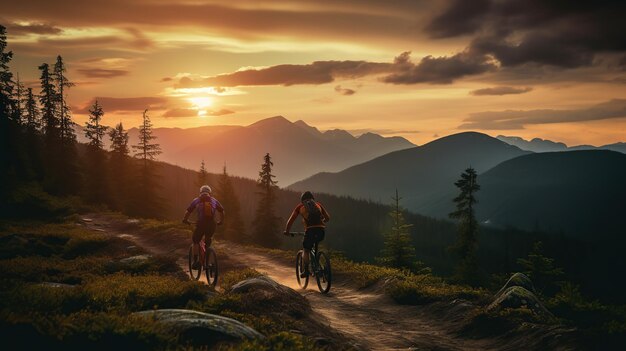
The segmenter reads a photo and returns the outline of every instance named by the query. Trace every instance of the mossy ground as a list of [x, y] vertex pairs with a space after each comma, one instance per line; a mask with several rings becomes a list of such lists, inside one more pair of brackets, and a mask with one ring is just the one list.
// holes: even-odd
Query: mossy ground
[[[200, 283], [188, 280], [171, 257], [158, 256], [136, 262], [122, 263], [122, 259], [145, 252], [129, 241], [88, 229], [74, 218], [59, 223], [21, 222], [0, 222], [0, 229], [0, 331], [3, 342], [27, 349], [44, 347], [48, 349], [87, 349], [107, 350], [118, 348], [141, 350], [180, 349], [204, 349], [203, 345], [183, 344], [160, 324], [146, 318], [134, 316], [132, 312], [157, 308], [193, 308], [234, 318], [247, 324], [269, 337], [265, 341], [213, 345], [212, 348], [227, 349], [310, 350], [316, 348], [308, 337], [291, 333], [295, 319], [278, 320], [268, 313], [258, 313], [264, 306], [257, 306], [253, 314], [248, 305], [238, 294], [221, 294]], [[233, 271], [224, 276], [223, 283], [230, 286], [241, 280], [259, 274], [252, 270]], [[174, 225], [147, 221], [136, 229], [160, 232], [181, 228]]]

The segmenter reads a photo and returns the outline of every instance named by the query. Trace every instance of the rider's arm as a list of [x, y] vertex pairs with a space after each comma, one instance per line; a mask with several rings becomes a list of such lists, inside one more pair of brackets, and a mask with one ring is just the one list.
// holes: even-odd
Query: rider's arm
[[297, 206], [293, 211], [286, 224], [285, 231], [285, 233], [289, 233], [294, 222], [299, 214], [299, 206]]
[[183, 223], [187, 223], [190, 216], [194, 209], [197, 204], [197, 199], [194, 199], [189, 206], [186, 211], [183, 219]]
[[324, 216], [323, 221], [326, 222], [330, 221], [330, 216], [323, 205], [320, 204], [321, 211], [323, 218]]
[[225, 216], [225, 210], [221, 204], [216, 198], [215, 200], [216, 204], [215, 207], [216, 211], [220, 213], [219, 221], [215, 222], [219, 225], [223, 223]]

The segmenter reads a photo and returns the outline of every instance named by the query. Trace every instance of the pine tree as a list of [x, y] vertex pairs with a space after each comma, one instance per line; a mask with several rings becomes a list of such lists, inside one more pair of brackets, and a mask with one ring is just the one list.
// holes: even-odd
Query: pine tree
[[25, 114], [25, 110], [24, 106], [26, 101], [25, 88], [19, 77], [19, 72], [17, 75], [17, 79], [15, 83], [15, 91], [14, 104], [15, 108], [13, 112], [14, 117], [12, 118], [20, 123], [24, 124]]
[[224, 238], [237, 242], [244, 242], [246, 238], [245, 231], [245, 227], [242, 219], [240, 203], [232, 183], [231, 177], [227, 172], [226, 166], [223, 166], [223, 172], [219, 178], [216, 191], [216, 198], [221, 202], [227, 213], [224, 223], [220, 231], [222, 232]]
[[391, 267], [416, 271], [424, 269], [423, 264], [417, 261], [415, 253], [415, 248], [411, 240], [410, 231], [412, 224], [407, 224], [399, 204], [401, 199], [396, 188], [395, 196], [392, 197], [393, 203], [393, 207], [389, 214], [392, 219], [392, 225], [391, 230], [384, 235], [384, 247], [381, 252], [381, 256], [376, 260], [382, 265]]
[[104, 112], [101, 105], [99, 105], [97, 99], [89, 111], [89, 121], [86, 123], [85, 134], [89, 141], [89, 145], [97, 149], [103, 149], [103, 139], [106, 132], [107, 127], [100, 124], [100, 122], [104, 114]]
[[9, 64], [13, 56], [13, 51], [5, 51], [7, 46], [6, 28], [0, 24], [0, 119], [5, 120], [13, 119], [14, 102], [13, 97], [13, 75], [9, 69]]
[[196, 184], [198, 188], [204, 185], [208, 184], [208, 174], [205, 167], [205, 163], [203, 159], [199, 170], [197, 184]]
[[[161, 152], [159, 144], [152, 142], [157, 138], [153, 134], [151, 122], [146, 109], [143, 113], [143, 122], [139, 132], [139, 143], [131, 147], [136, 151], [134, 156], [142, 160], [142, 165], [139, 172], [136, 191], [133, 197], [133, 201], [131, 205], [132, 210], [131, 214], [146, 217], [162, 217], [162, 201], [158, 194], [158, 189], [156, 178], [156, 164], [152, 163]], [[146, 196], [150, 197], [148, 202], [143, 200]]]
[[157, 155], [161, 154], [160, 144], [153, 143], [151, 142], [157, 138], [153, 134], [152, 127], [153, 127], [149, 117], [147, 114], [148, 108], [143, 113], [143, 121], [139, 131], [139, 141], [137, 145], [133, 145], [132, 148], [136, 150], [135, 157], [139, 158], [143, 161], [144, 167], [147, 167], [149, 160], [155, 160]]
[[477, 202], [475, 194], [480, 188], [477, 182], [477, 173], [471, 166], [461, 175], [461, 179], [455, 182], [455, 186], [460, 189], [460, 194], [453, 200], [456, 204], [456, 211], [449, 214], [450, 218], [459, 220], [458, 231], [458, 238], [456, 244], [450, 248], [460, 259], [456, 272], [456, 278], [467, 283], [476, 284], [478, 281], [478, 267], [475, 253], [477, 248], [478, 223], [475, 217], [474, 206]]
[[106, 126], [101, 125], [101, 120], [104, 114], [103, 110], [96, 100], [89, 111], [89, 118], [85, 128], [85, 135], [89, 141], [86, 154], [87, 158], [85, 162], [87, 166], [86, 171], [87, 198], [90, 202], [104, 204], [111, 204], [108, 177], [107, 160], [107, 156], [103, 149], [103, 139], [106, 132]]
[[132, 212], [131, 206], [130, 190], [130, 169], [131, 165], [129, 161], [129, 154], [130, 150], [128, 145], [129, 139], [128, 133], [124, 129], [123, 125], [120, 121], [109, 133], [111, 144], [110, 146], [111, 152], [109, 167], [110, 172], [115, 175], [111, 180], [113, 199], [113, 207], [124, 212]]
[[41, 84], [41, 92], [39, 96], [43, 123], [43, 131], [48, 142], [60, 140], [61, 136], [60, 127], [61, 124], [57, 117], [55, 100], [57, 95], [57, 93], [50, 74], [48, 63], [44, 63], [38, 67], [41, 72], [40, 80]]
[[62, 57], [59, 55], [55, 64], [53, 75], [56, 86], [57, 96], [56, 94], [55, 101], [59, 116], [61, 132], [60, 138], [64, 144], [69, 144], [75, 142], [76, 138], [74, 130], [74, 124], [71, 118], [71, 111], [65, 100], [66, 90], [76, 85], [68, 80], [65, 74], [66, 70]]
[[127, 157], [130, 151], [128, 145], [129, 138], [128, 133], [124, 129], [122, 122], [121, 122], [116, 125], [116, 127], [109, 132], [110, 139], [111, 143], [110, 149], [114, 155], [123, 156]]
[[34, 133], [42, 128], [42, 123], [38, 107], [32, 91], [32, 88], [28, 88], [26, 97], [25, 106], [25, 118], [26, 126], [29, 131]]
[[[6, 37], [6, 28], [0, 24], [0, 169], [2, 180], [0, 183], [0, 198], [2, 203], [6, 202], [7, 195], [13, 188], [13, 183], [19, 179], [16, 168], [18, 161], [15, 150], [20, 138], [16, 135], [19, 130], [19, 126], [13, 118], [13, 87], [12, 74], [9, 68], [9, 64], [14, 54], [10, 51], [6, 51], [7, 44]], [[1, 211], [4, 204], [0, 204]]]
[[260, 196], [255, 215], [254, 223], [255, 229], [255, 234], [254, 241], [262, 246], [271, 247], [279, 246], [280, 242], [278, 235], [279, 229], [279, 218], [275, 214], [277, 181], [274, 180], [275, 176], [272, 173], [273, 162], [269, 153], [264, 156], [264, 162], [261, 167], [257, 184], [260, 190], [257, 194]]
[[516, 261], [522, 268], [522, 272], [528, 276], [533, 282], [538, 292], [543, 293], [551, 293], [555, 292], [558, 281], [564, 274], [563, 269], [555, 266], [553, 258], [546, 257], [543, 253], [543, 243], [540, 241], [534, 243], [533, 248], [526, 259], [521, 258]]

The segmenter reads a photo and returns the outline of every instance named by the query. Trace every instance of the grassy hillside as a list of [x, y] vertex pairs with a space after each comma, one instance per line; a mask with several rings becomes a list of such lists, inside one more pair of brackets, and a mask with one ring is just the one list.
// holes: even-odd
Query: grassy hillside
[[[303, 301], [269, 300], [258, 295], [244, 295], [237, 293], [217, 293], [207, 286], [189, 279], [176, 264], [174, 257], [150, 256], [146, 259], [132, 259], [147, 253], [133, 242], [90, 229], [76, 216], [54, 224], [38, 222], [0, 222], [0, 272], [0, 336], [5, 344], [24, 349], [102, 350], [121, 349], [146, 350], [212, 349], [229, 350], [271, 350], [275, 349], [318, 350], [313, 338], [320, 333], [330, 333], [326, 328], [298, 315], [306, 315], [310, 306]], [[191, 309], [235, 319], [248, 325], [265, 335], [267, 339], [241, 342], [222, 338], [204, 331], [204, 337], [194, 334], [181, 334], [154, 319], [141, 316], [134, 312], [166, 308]], [[252, 270], [228, 272], [222, 279], [222, 286], [226, 287], [247, 278], [260, 275]], [[339, 340], [335, 340], [338, 350], [349, 348]], [[142, 230], [140, 225], [133, 224], [126, 229]], [[297, 308], [302, 309], [297, 313], [291, 313]], [[122, 223], [125, 217], [117, 216]]]

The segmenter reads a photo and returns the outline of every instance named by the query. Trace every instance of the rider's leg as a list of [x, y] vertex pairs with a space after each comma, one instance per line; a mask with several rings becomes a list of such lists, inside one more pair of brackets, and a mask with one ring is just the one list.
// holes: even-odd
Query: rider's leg
[[310, 257], [310, 249], [306, 249], [306, 248], [302, 251], [304, 251], [303, 260], [304, 267], [304, 271], [307, 272], [309, 271]]
[[201, 229], [196, 223], [196, 228], [193, 234], [192, 239], [193, 244], [192, 246], [193, 262], [193, 266], [192, 264], [193, 269], [197, 269], [199, 264], [199, 245], [201, 238], [202, 240], [202, 234]]
[[313, 246], [314, 240], [314, 239], [311, 235], [311, 234], [310, 230], [306, 230], [305, 235], [303, 241], [303, 272], [301, 275], [302, 278], [304, 278], [309, 274], [310, 258], [310, 253]]

